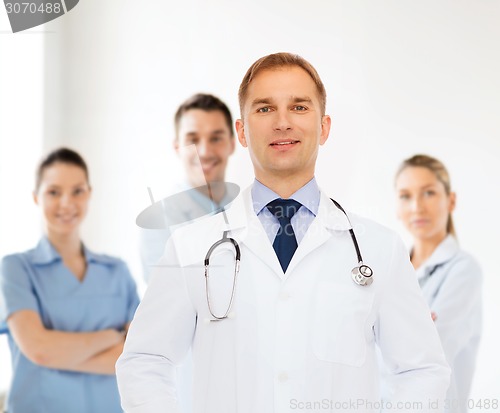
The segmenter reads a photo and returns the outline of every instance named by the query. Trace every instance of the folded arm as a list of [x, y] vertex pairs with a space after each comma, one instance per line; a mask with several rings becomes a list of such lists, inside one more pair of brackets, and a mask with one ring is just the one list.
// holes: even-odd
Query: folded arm
[[[124, 338], [124, 334], [115, 330], [110, 329], [93, 332], [68, 332], [46, 329], [42, 322], [38, 313], [32, 310], [21, 310], [10, 315], [7, 322], [14, 339], [22, 352], [30, 361], [44, 367], [64, 370], [83, 371], [91, 373], [99, 373], [112, 370], [114, 362], [102, 363], [117, 351], [118, 347], [122, 345]], [[100, 363], [96, 359], [89, 363], [96, 356]]]

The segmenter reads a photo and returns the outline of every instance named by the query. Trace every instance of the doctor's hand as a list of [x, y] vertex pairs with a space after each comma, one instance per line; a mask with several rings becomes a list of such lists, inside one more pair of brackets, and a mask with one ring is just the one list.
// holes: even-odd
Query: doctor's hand
[[431, 312], [431, 317], [434, 322], [437, 318], [437, 314], [435, 312]]

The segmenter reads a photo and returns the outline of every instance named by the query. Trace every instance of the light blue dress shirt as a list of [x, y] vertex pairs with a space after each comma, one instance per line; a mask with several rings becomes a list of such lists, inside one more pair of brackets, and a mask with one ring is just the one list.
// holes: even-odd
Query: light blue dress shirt
[[[79, 281], [64, 264], [62, 259], [47, 238], [42, 238], [36, 248], [23, 253], [13, 254], [3, 258], [0, 269], [0, 321], [4, 323], [11, 314], [21, 310], [32, 310], [39, 313], [45, 328], [70, 332], [89, 332], [112, 328], [120, 330], [131, 321], [139, 301], [135, 284], [125, 263], [117, 258], [93, 253], [84, 247], [87, 269], [84, 281]], [[62, 413], [114, 413], [122, 412], [115, 376], [73, 372], [47, 368], [34, 364], [24, 356], [9, 333], [9, 344], [12, 358], [13, 376], [6, 406], [9, 413], [26, 413], [39, 412]]]
[[[320, 200], [320, 191], [317, 185], [315, 178], [314, 178], [290, 196], [289, 199], [293, 199], [303, 204], [294, 215], [290, 221], [297, 240], [297, 244], [300, 244], [310, 225], [317, 214]], [[279, 221], [267, 208], [268, 203], [280, 197], [280, 196], [257, 180], [255, 180], [251, 190], [254, 210], [263, 226], [272, 244], [280, 227]]]

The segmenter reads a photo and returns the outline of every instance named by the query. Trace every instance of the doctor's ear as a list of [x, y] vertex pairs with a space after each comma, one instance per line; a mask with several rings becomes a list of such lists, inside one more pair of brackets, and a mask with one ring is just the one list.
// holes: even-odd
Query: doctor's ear
[[453, 212], [456, 206], [456, 193], [454, 192], [450, 192], [449, 197], [449, 207], [448, 209], [450, 213]]
[[237, 131], [238, 139], [240, 143], [243, 147], [248, 147], [248, 146], [244, 130], [244, 123], [242, 119], [238, 119], [235, 124], [236, 130]]
[[38, 205], [38, 196], [36, 191], [34, 190], [32, 193], [33, 200], [36, 205]]
[[322, 117], [321, 124], [321, 130], [320, 145], [323, 145], [327, 140], [328, 139], [331, 126], [331, 118], [329, 115], [325, 115]]

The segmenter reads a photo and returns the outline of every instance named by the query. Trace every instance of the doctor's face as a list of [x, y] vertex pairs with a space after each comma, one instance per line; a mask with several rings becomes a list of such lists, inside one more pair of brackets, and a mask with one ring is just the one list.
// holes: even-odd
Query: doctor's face
[[225, 172], [229, 156], [234, 152], [235, 146], [234, 138], [223, 113], [219, 110], [207, 111], [199, 109], [192, 109], [184, 113], [179, 122], [178, 136], [174, 144], [175, 149], [182, 161], [190, 184], [195, 187], [203, 185], [207, 182], [224, 181]]
[[86, 215], [91, 191], [85, 171], [80, 167], [73, 164], [57, 162], [46, 167], [42, 174], [39, 187], [34, 194], [35, 203], [41, 208], [45, 227], [49, 236], [52, 235], [64, 236], [77, 234], [80, 224]]
[[320, 103], [316, 85], [307, 72], [301, 68], [294, 66], [262, 71], [254, 78], [248, 87], [247, 97], [242, 109], [242, 117], [236, 124], [239, 141], [244, 147], [248, 147], [257, 179], [264, 183], [270, 179], [293, 176], [304, 181], [313, 177], [319, 146], [327, 140], [330, 127], [330, 116], [322, 116]]
[[431, 239], [440, 240], [445, 238], [447, 234], [447, 226], [448, 218], [455, 206], [455, 195], [453, 192], [448, 195], [443, 184], [432, 171], [424, 167], [405, 167], [398, 176], [396, 180], [396, 189], [398, 198], [397, 203], [397, 214], [399, 218], [414, 238], [421, 239]]

